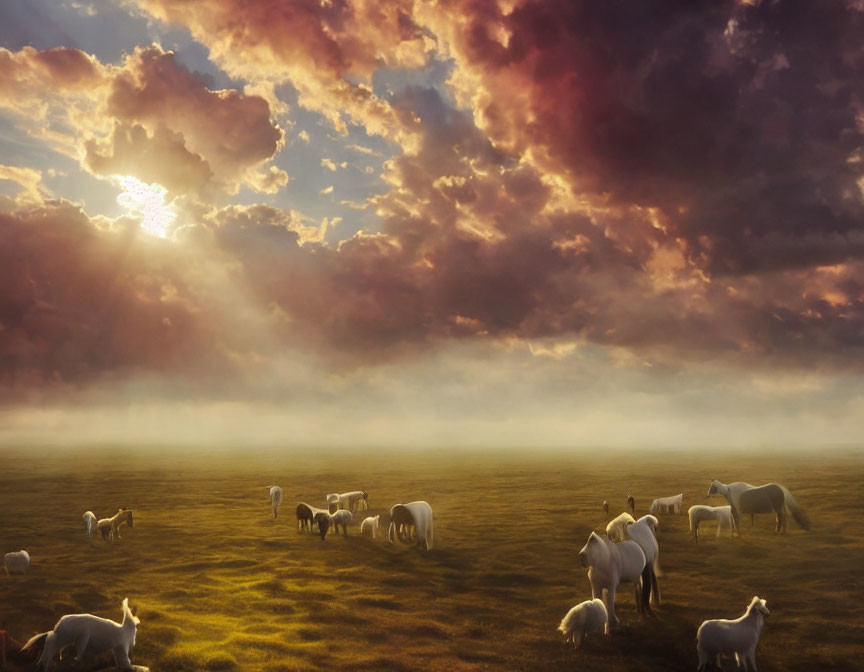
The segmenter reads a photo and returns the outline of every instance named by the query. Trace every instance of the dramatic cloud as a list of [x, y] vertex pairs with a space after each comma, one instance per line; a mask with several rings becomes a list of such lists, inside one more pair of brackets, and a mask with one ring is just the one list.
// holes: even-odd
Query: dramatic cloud
[[[205, 49], [219, 77], [200, 75], [159, 45], [133, 45], [116, 64], [102, 63], [75, 48], [0, 50], [0, 104], [29, 135], [72, 157], [95, 176], [128, 175], [167, 187], [177, 219], [167, 240], [149, 240], [129, 218], [92, 217], [65, 201], [52, 201], [42, 173], [13, 160], [0, 167], [0, 178], [22, 192], [2, 202], [0, 346], [5, 379], [16, 390], [73, 389], [150, 375], [183, 382], [205, 395], [287, 396], [291, 375], [317, 391], [316, 375], [286, 363], [310, 355], [326, 381], [394, 376], [392, 368], [468, 351], [459, 366], [485, 348], [518, 372], [537, 366], [536, 386], [559, 393], [567, 386], [552, 371], [579, 369], [587, 350], [603, 352], [589, 365], [593, 376], [606, 368], [640, 371], [626, 381], [641, 388], [702, 366], [698, 384], [746, 370], [832, 376], [864, 366], [864, 54], [860, 46], [864, 17], [860, 3], [716, 0], [642, 2], [581, 0], [395, 2], [235, 0], [137, 0], [137, 5], [161, 25], [184, 26]], [[373, 187], [354, 185], [364, 166], [377, 176]], [[289, 177], [286, 158], [293, 148], [305, 158]], [[282, 124], [298, 142], [283, 153]], [[230, 81], [236, 89], [216, 90], [212, 81]]]
[[209, 187], [234, 193], [243, 185], [272, 194], [289, 181], [286, 172], [266, 164], [283, 145], [282, 131], [271, 121], [269, 104], [261, 97], [232, 91], [211, 91], [203, 77], [191, 72], [178, 62], [175, 55], [156, 46], [135, 49], [120, 66], [106, 66], [74, 48], [39, 51], [28, 46], [15, 53], [0, 48], [0, 64], [6, 65], [0, 77], [0, 105], [20, 114], [32, 135], [45, 137], [58, 149], [76, 157], [82, 149], [84, 165], [96, 174], [130, 174], [147, 181], [161, 183], [177, 194]]

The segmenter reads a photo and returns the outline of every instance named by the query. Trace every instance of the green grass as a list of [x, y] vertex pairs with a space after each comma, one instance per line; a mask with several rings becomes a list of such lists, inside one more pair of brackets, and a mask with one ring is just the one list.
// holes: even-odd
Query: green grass
[[[857, 670], [864, 655], [864, 614], [860, 573], [864, 564], [861, 482], [864, 470], [858, 458], [824, 456], [756, 459], [722, 454], [700, 457], [613, 454], [605, 460], [568, 456], [459, 456], [335, 459], [319, 455], [278, 458], [191, 457], [183, 459], [84, 456], [65, 460], [14, 459], [0, 477], [0, 553], [25, 547], [32, 555], [31, 572], [22, 577], [0, 577], [0, 620], [18, 642], [47, 629], [64, 613], [88, 612], [119, 620], [121, 599], [127, 596], [142, 620], [132, 660], [157, 672], [338, 670], [363, 672], [458, 670], [694, 670], [696, 665], [695, 632], [702, 619], [739, 616], [754, 593], [766, 598], [771, 611], [756, 658], [761, 671]], [[566, 646], [556, 627], [570, 606], [591, 596], [587, 578], [575, 557], [591, 530], [606, 528], [601, 502], [608, 498], [613, 516], [622, 510], [628, 488], [637, 499], [637, 513], [643, 513], [652, 498], [684, 491], [686, 505], [723, 502], [705, 496], [709, 480], [780, 481], [789, 487], [814, 520], [814, 531], [775, 536], [771, 516], [758, 516], [755, 529], [746, 520], [741, 539], [714, 539], [710, 523], [699, 546], [688, 537], [686, 516], [661, 516], [660, 536], [663, 604], [654, 619], [637, 619], [630, 589], [620, 593], [617, 608], [623, 623], [610, 640], [591, 636], [578, 652]], [[322, 507], [325, 492], [359, 489], [370, 491], [370, 515], [381, 513], [383, 530], [390, 504], [424, 498], [435, 510], [436, 548], [429, 553], [359, 538], [356, 524], [348, 538], [298, 534], [293, 505], [302, 500]], [[80, 515], [89, 508], [102, 517], [121, 506], [133, 506], [136, 524], [113, 546], [85, 535]], [[265, 485], [280, 483], [286, 496], [278, 521], [272, 521]]]

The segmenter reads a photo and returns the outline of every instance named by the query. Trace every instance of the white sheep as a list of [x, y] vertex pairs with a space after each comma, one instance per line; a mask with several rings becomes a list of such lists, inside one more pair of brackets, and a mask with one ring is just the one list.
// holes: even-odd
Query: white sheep
[[377, 516], [367, 517], [362, 521], [360, 531], [361, 535], [365, 534], [367, 531], [371, 530], [371, 535], [374, 540], [377, 536], [377, 532], [379, 527], [379, 523], [380, 515], [375, 515]]
[[88, 535], [92, 535], [97, 529], [97, 517], [93, 512], [88, 510], [83, 515], [83, 521], [88, 534]]
[[330, 523], [334, 528], [336, 534], [338, 535], [339, 527], [341, 526], [343, 531], [343, 535], [347, 537], [347, 526], [353, 522], [353, 513], [349, 510], [345, 509], [341, 509], [330, 515]]
[[736, 620], [719, 619], [703, 621], [697, 632], [697, 649], [699, 660], [698, 672], [703, 672], [707, 667], [708, 661], [714, 660], [719, 668], [723, 656], [734, 656], [739, 667], [756, 672], [755, 654], [765, 617], [770, 613], [764, 599], [754, 596], [744, 614]]
[[25, 549], [19, 551], [6, 553], [4, 557], [4, 567], [7, 575], [14, 574], [23, 574], [28, 571], [30, 564], [30, 555]]
[[602, 629], [607, 636], [610, 635], [608, 613], [606, 607], [602, 600], [598, 598], [582, 602], [574, 607], [565, 615], [557, 629], [565, 636], [565, 642], [572, 641], [574, 648], [578, 648], [585, 637], [590, 633]]
[[715, 507], [703, 505], [695, 505], [689, 508], [688, 513], [690, 527], [690, 531], [698, 543], [698, 533], [699, 527], [702, 522], [714, 520], [718, 521], [716, 537], [720, 536], [721, 531], [724, 527], [729, 529], [731, 534], [734, 529], [734, 520], [732, 514], [730, 505]]
[[34, 636], [22, 647], [22, 652], [36, 651], [41, 647], [42, 651], [37, 664], [49, 672], [57, 665], [55, 660], [62, 649], [75, 645], [77, 661], [87, 652], [94, 655], [107, 651], [112, 651], [117, 666], [123, 669], [131, 669], [129, 654], [135, 642], [139, 619], [131, 613], [127, 598], [122, 601], [123, 621], [119, 623], [89, 614], [76, 614], [66, 615], [60, 618], [52, 631]]
[[626, 528], [628, 524], [631, 524], [636, 522], [631, 514], [624, 512], [619, 515], [607, 524], [606, 531], [607, 537], [614, 541], [623, 541], [626, 537]]

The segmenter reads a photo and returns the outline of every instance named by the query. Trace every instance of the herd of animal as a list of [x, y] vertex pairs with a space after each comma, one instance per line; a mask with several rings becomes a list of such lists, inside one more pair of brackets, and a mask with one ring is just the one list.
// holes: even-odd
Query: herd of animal
[[[626, 502], [632, 513], [622, 512], [607, 524], [605, 537], [592, 531], [579, 554], [580, 563], [587, 568], [592, 598], [571, 607], [557, 629], [577, 648], [589, 633], [601, 630], [610, 636], [610, 624], [620, 623], [615, 611], [616, 594], [621, 584], [634, 584], [637, 615], [651, 615], [651, 603], [660, 604], [658, 577], [660, 573], [657, 533], [659, 521], [655, 514], [665, 513], [679, 514], [683, 503], [683, 493], [653, 500], [647, 515], [635, 520], [635, 499], [628, 493]], [[709, 486], [708, 495], [723, 495], [729, 503], [725, 506], [694, 505], [688, 511], [690, 530], [697, 542], [699, 526], [706, 521], [717, 521], [717, 537], [723, 527], [740, 535], [741, 514], [750, 514], [752, 520], [756, 513], [773, 513], [776, 518], [775, 532], [784, 533], [789, 514], [802, 529], [810, 530], [810, 521], [789, 490], [776, 483], [754, 486], [741, 482], [726, 484], [713, 480]], [[735, 620], [719, 619], [703, 621], [697, 632], [698, 671], [706, 670], [710, 662], [720, 666], [724, 657], [734, 657], [739, 667], [756, 672], [755, 654], [765, 617], [770, 613], [765, 599], [754, 596], [742, 616]], [[608, 500], [601, 507], [609, 515]]]
[[[354, 514], [361, 510], [368, 510], [368, 492], [359, 490], [345, 493], [330, 493], [325, 496], [327, 509], [318, 508], [304, 502], [297, 503], [296, 516], [299, 530], [312, 532], [315, 527], [323, 541], [331, 529], [338, 535], [341, 526], [343, 536], [347, 536], [348, 527], [354, 523]], [[392, 545], [397, 539], [404, 544], [417, 544], [421, 549], [429, 550], [433, 547], [434, 537], [434, 515], [431, 507], [426, 501], [417, 501], [406, 504], [394, 504], [389, 511], [390, 522], [387, 538]], [[380, 515], [366, 517], [360, 524], [360, 536], [368, 534], [375, 540], [379, 527]], [[274, 518], [278, 518], [278, 509], [282, 502], [283, 495], [282, 488], [275, 486], [267, 486]]]
[[[607, 523], [605, 536], [592, 531], [577, 557], [587, 570], [592, 598], [572, 607], [557, 628], [577, 649], [588, 634], [599, 630], [610, 636], [610, 626], [621, 622], [615, 612], [616, 595], [621, 584], [633, 584], [637, 615], [652, 615], [651, 604], [660, 605], [659, 575], [658, 514], [680, 514], [684, 494], [654, 499], [645, 515], [635, 520], [635, 500], [628, 492], [627, 505], [631, 513], [623, 512]], [[135, 642], [139, 621], [124, 598], [122, 605], [123, 620], [119, 623], [89, 614], [64, 615], [51, 631], [35, 635], [21, 648], [23, 653], [38, 657], [37, 665], [50, 672], [63, 648], [74, 647], [77, 660], [86, 653], [112, 652], [118, 668], [131, 669], [129, 654]], [[811, 523], [788, 489], [776, 483], [756, 487], [742, 482], [724, 484], [715, 480], [709, 486], [708, 495], [723, 495], [729, 503], [725, 506], [694, 505], [688, 511], [690, 530], [697, 542], [700, 523], [717, 520], [717, 536], [723, 528], [740, 535], [741, 514], [771, 513], [775, 514], [777, 533], [785, 532], [789, 513], [802, 529], [809, 529]], [[697, 632], [698, 671], [704, 671], [710, 662], [720, 666], [725, 656], [734, 657], [739, 667], [756, 671], [755, 652], [768, 608], [765, 600], [754, 596], [741, 617], [733, 620], [720, 619], [703, 621]], [[369, 509], [366, 490], [325, 495], [326, 510], [301, 502], [295, 507], [299, 532], [316, 530], [323, 541], [330, 530], [346, 535], [356, 512]], [[389, 509], [388, 541], [415, 544], [428, 551], [434, 546], [433, 510], [425, 500], [395, 505]], [[132, 509], [120, 509], [112, 517], [99, 519], [89, 510], [82, 516], [88, 535], [97, 534], [108, 543], [119, 540], [122, 525], [133, 527]], [[4, 567], [7, 574], [26, 574], [30, 565], [30, 553], [24, 550], [4, 554]], [[381, 515], [363, 518], [359, 533], [376, 539]], [[274, 521], [284, 498], [281, 487], [267, 485]], [[604, 500], [602, 508], [609, 515], [609, 503]]]

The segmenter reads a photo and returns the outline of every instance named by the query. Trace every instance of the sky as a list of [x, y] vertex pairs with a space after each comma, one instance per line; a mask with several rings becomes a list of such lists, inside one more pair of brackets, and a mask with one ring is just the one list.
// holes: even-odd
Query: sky
[[859, 445], [864, 424], [864, 7], [858, 0], [119, 0], [5, 0], [0, 6], [0, 445], [135, 442], [185, 445], [520, 449], [825, 447]]

